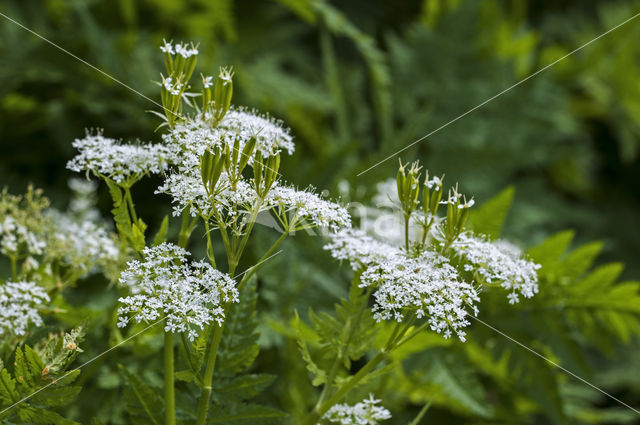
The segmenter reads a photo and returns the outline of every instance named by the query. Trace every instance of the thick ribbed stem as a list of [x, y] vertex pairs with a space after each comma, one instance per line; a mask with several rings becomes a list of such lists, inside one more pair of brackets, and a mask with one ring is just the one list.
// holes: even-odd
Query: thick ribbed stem
[[209, 347], [206, 364], [205, 373], [203, 379], [203, 387], [198, 406], [198, 411], [196, 425], [204, 425], [206, 422], [211, 391], [212, 389], [212, 382], [218, 350], [222, 336], [223, 330], [223, 326], [219, 325], [214, 327], [213, 338]]
[[164, 387], [165, 409], [165, 425], [175, 425], [175, 406], [174, 383], [174, 355], [173, 332], [165, 332], [164, 337]]

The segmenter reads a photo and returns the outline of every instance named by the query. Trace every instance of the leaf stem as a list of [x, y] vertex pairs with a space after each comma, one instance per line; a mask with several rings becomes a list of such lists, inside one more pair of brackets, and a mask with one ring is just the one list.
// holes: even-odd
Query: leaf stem
[[203, 386], [198, 406], [198, 411], [196, 425], [205, 425], [207, 416], [212, 385], [213, 376], [218, 350], [221, 341], [223, 330], [223, 325], [219, 325], [214, 328], [212, 340], [209, 346], [208, 351], [205, 372], [203, 380]]
[[307, 417], [304, 422], [305, 425], [315, 425], [322, 416], [334, 405], [338, 402], [363, 379], [380, 363], [388, 357], [389, 352], [383, 349], [382, 349], [354, 375], [339, 388], [333, 396], [312, 411]]
[[229, 272], [233, 273], [239, 262], [251, 233], [255, 224], [255, 221], [260, 210], [262, 204], [262, 200], [258, 199], [252, 209], [250, 215], [246, 229], [239, 242], [239, 245], [233, 250], [232, 255], [232, 260], [229, 265]]
[[175, 425], [175, 405], [174, 382], [174, 355], [173, 332], [165, 332], [164, 337], [164, 387], [165, 409], [165, 425]]
[[409, 252], [409, 227], [410, 215], [405, 214], [404, 221], [404, 228], [405, 244], [407, 252]]
[[262, 263], [266, 261], [274, 252], [277, 248], [284, 240], [289, 234], [289, 230], [286, 230], [264, 255], [257, 261], [255, 265], [250, 268], [247, 272], [245, 272], [243, 277], [237, 286], [237, 290], [241, 290], [246, 282], [257, 272]]
[[217, 268], [212, 243], [210, 232], [210, 228], [209, 226], [208, 219], [204, 219], [205, 227], [205, 231], [207, 242], [207, 255], [211, 263], [214, 268]]
[[125, 195], [125, 199], [129, 208], [129, 209], [133, 223], [137, 225], [138, 223], [137, 215], [135, 209], [130, 190], [131, 189], [127, 186], [124, 187]]
[[11, 267], [12, 279], [15, 283], [17, 280], [17, 258], [14, 256], [10, 256]]
[[415, 418], [409, 425], [418, 425], [421, 420], [424, 416], [430, 407], [433, 401], [429, 401], [421, 410]]
[[356, 316], [352, 322], [350, 319], [346, 330], [348, 333], [347, 338], [344, 343], [341, 345], [333, 364], [322, 392], [314, 409], [319, 408], [328, 396], [340, 364], [344, 360], [345, 350], [349, 345], [353, 337], [367, 305], [367, 302], [372, 291], [372, 287], [368, 287], [365, 296]]

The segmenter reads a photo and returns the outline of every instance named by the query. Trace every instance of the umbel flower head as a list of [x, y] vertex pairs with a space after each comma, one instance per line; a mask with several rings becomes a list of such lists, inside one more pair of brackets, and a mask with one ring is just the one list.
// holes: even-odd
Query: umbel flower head
[[541, 266], [524, 258], [521, 250], [516, 246], [506, 241], [497, 241], [493, 242], [470, 234], [462, 234], [452, 246], [455, 252], [469, 263], [464, 265], [465, 271], [474, 272], [478, 275], [488, 284], [496, 283], [511, 292], [508, 295], [509, 303], [513, 304], [519, 302], [519, 294], [526, 298], [531, 298], [538, 292], [537, 271]]
[[[441, 178], [425, 178], [424, 184], [418, 185], [421, 167], [415, 162], [408, 171], [402, 164], [395, 182], [378, 185], [378, 189], [387, 191], [376, 196], [379, 208], [365, 208], [366, 217], [361, 220], [362, 230], [342, 230], [330, 236], [330, 241], [325, 247], [336, 259], [349, 261], [353, 270], [358, 272], [359, 287], [370, 288], [374, 301], [372, 309], [376, 321], [391, 320], [401, 321], [409, 317], [425, 320], [430, 329], [449, 338], [454, 332], [463, 342], [465, 338], [464, 328], [469, 325], [467, 314], [477, 314], [479, 299], [476, 284], [495, 284], [509, 290], [509, 303], [519, 302], [519, 295], [529, 298], [538, 292], [537, 271], [540, 266], [526, 259], [516, 247], [503, 241], [492, 242], [483, 237], [474, 235], [465, 226], [474, 199], [468, 200], [454, 188], [444, 198]], [[445, 213], [443, 218], [437, 215], [439, 207]]]
[[[177, 216], [188, 208], [192, 216], [200, 215], [204, 217], [218, 216], [228, 220], [236, 220], [252, 209], [256, 204], [260, 204], [260, 211], [270, 211], [283, 225], [295, 218], [292, 230], [299, 230], [311, 227], [319, 227], [335, 229], [351, 225], [348, 212], [338, 204], [323, 199], [311, 190], [299, 190], [283, 184], [278, 178], [279, 155], [283, 150], [290, 154], [294, 151], [294, 144], [288, 130], [274, 119], [241, 109], [230, 109], [216, 127], [206, 118], [198, 117], [178, 123], [163, 139], [171, 151], [175, 166], [155, 193], [168, 193], [173, 199], [173, 214]], [[217, 176], [212, 188], [205, 186], [202, 173], [202, 159], [205, 152], [214, 152], [218, 155], [217, 160], [226, 164]], [[241, 174], [241, 167], [247, 166], [254, 167], [254, 179], [248, 179]], [[232, 159], [235, 150], [236, 165]], [[270, 179], [270, 183], [266, 187], [264, 182]]]
[[120, 184], [131, 185], [143, 176], [150, 174], [157, 174], [165, 170], [170, 162], [170, 150], [163, 145], [123, 144], [113, 139], [104, 137], [100, 130], [93, 134], [89, 133], [82, 139], [77, 139], [71, 144], [80, 153], [67, 163], [67, 169], [78, 172], [91, 172], [99, 177], [106, 177]]
[[30, 324], [37, 326], [41, 326], [43, 322], [39, 314], [38, 309], [50, 301], [49, 297], [44, 289], [32, 282], [19, 281], [21, 282], [7, 282], [0, 286], [0, 335], [7, 333], [17, 335], [24, 335]]
[[461, 280], [456, 269], [450, 264], [447, 258], [433, 251], [425, 251], [417, 256], [413, 256], [396, 247], [377, 240], [359, 230], [343, 230], [330, 236], [332, 241], [324, 247], [332, 252], [334, 258], [348, 260], [355, 271], [361, 271], [359, 287], [373, 287], [374, 304], [372, 310], [377, 321], [388, 320], [402, 321], [408, 314], [415, 314], [416, 318], [427, 320], [431, 329], [449, 338], [454, 331], [461, 340], [465, 339], [464, 327], [469, 325], [466, 315], [468, 310], [477, 313], [477, 308], [474, 303], [479, 301], [478, 294], [472, 285]]
[[352, 406], [345, 404], [336, 404], [329, 409], [322, 418], [331, 423], [336, 423], [342, 425], [377, 425], [380, 421], [392, 418], [390, 412], [385, 408], [379, 405], [380, 400], [375, 399], [371, 393], [368, 398]]
[[49, 205], [48, 199], [43, 196], [41, 190], [30, 187], [25, 195], [12, 195], [5, 190], [0, 193], [0, 253], [16, 258], [41, 255], [45, 254], [47, 243], [46, 236], [49, 223], [44, 213]]
[[120, 305], [118, 312], [119, 319], [118, 326], [123, 327], [127, 325], [130, 318], [139, 323], [149, 323], [165, 317], [165, 332], [186, 332], [189, 339], [193, 340], [204, 327], [213, 322], [224, 323], [224, 303], [238, 302], [238, 292], [231, 277], [215, 269], [208, 263], [201, 261], [188, 263], [187, 251], [170, 243], [163, 243], [153, 247], [147, 247], [142, 251], [143, 261], [129, 261], [127, 269], [120, 275], [120, 283], [131, 291], [131, 295], [119, 299]]

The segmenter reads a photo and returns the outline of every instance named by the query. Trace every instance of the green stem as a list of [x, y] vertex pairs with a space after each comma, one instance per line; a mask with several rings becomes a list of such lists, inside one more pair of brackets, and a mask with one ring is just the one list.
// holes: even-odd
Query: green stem
[[349, 344], [354, 335], [367, 304], [372, 288], [368, 287], [363, 301], [354, 320], [348, 324], [347, 329], [348, 334], [344, 344], [341, 345], [333, 364], [322, 392], [316, 405], [316, 408], [322, 405], [322, 404], [328, 396], [339, 367], [343, 360], [345, 353], [345, 349]]
[[204, 219], [205, 226], [205, 230], [207, 242], [207, 255], [211, 263], [214, 268], [217, 268], [213, 249], [212, 242], [210, 234], [210, 229], [208, 221], [208, 219]]
[[418, 327], [413, 330], [409, 335], [405, 335], [400, 339], [395, 343], [393, 344], [392, 349], [398, 348], [399, 347], [407, 342], [421, 332], [428, 327], [428, 323], [424, 323]]
[[417, 328], [408, 335], [404, 335], [410, 327], [412, 322], [401, 331], [399, 331], [402, 326], [400, 321], [395, 327], [386, 344], [373, 358], [345, 383], [337, 390], [335, 394], [322, 403], [318, 403], [304, 421], [304, 425], [315, 425], [320, 419], [331, 407], [337, 403], [352, 389], [356, 386], [380, 363], [387, 358], [392, 351], [412, 338], [424, 329], [428, 324], [424, 324]]
[[288, 230], [284, 232], [279, 238], [263, 256], [257, 261], [255, 265], [248, 270], [244, 275], [237, 287], [238, 290], [241, 290], [244, 285], [249, 279], [254, 274], [255, 274], [261, 265], [271, 256], [277, 248], [284, 240], [289, 234]]
[[208, 350], [205, 372], [203, 382], [202, 392], [199, 401], [196, 425], [204, 425], [206, 421], [208, 411], [210, 395], [211, 393], [213, 376], [218, 350], [221, 341], [223, 330], [223, 325], [215, 326], [212, 340]]
[[137, 216], [129, 187], [124, 187], [125, 193], [125, 199], [129, 208], [132, 220], [134, 224], [137, 224], [138, 220], [137, 221]]
[[195, 224], [195, 218], [192, 222], [190, 219], [190, 214], [188, 209], [182, 212], [182, 216], [181, 227], [179, 233], [178, 241], [178, 245], [183, 248], [186, 248], [191, 234]]
[[247, 228], [241, 238], [239, 244], [232, 254], [232, 261], [229, 265], [229, 272], [232, 273], [234, 272], [242, 255], [253, 228], [262, 203], [262, 200], [259, 199], [253, 207], [248, 221]]
[[175, 406], [174, 383], [174, 355], [173, 332], [165, 332], [164, 339], [164, 386], [165, 408], [165, 425], [175, 425]]
[[423, 233], [422, 237], [421, 246], [424, 247], [426, 242], [426, 238], [431, 227], [435, 219], [432, 217], [431, 219], [427, 219], [425, 216], [425, 220], [428, 220], [428, 222], [423, 228]]
[[421, 420], [424, 416], [430, 407], [433, 401], [429, 401], [421, 410], [416, 417], [409, 425], [418, 425]]
[[232, 252], [229, 240], [228, 232], [227, 232], [225, 223], [221, 219], [221, 218], [214, 208], [214, 212], [213, 216], [219, 229], [224, 246], [227, 253], [227, 259], [229, 263], [231, 259], [231, 252]]
[[406, 215], [405, 214], [404, 225], [405, 244], [407, 252], [409, 252], [409, 226], [410, 216]]
[[305, 419], [304, 424], [307, 425], [313, 425], [317, 424], [319, 420], [331, 407], [337, 403], [352, 389], [363, 379], [380, 363], [387, 358], [389, 351], [381, 350], [354, 375], [338, 389], [334, 395], [330, 397], [327, 401], [316, 407]]
[[14, 256], [10, 256], [11, 267], [12, 279], [14, 282], [17, 281], [17, 258]]

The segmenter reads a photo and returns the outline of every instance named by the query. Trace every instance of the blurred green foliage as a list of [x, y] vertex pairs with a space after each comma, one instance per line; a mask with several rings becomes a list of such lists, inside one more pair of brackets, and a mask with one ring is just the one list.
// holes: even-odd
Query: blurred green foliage
[[[201, 42], [200, 63], [204, 69], [232, 64], [236, 73], [235, 102], [267, 111], [291, 125], [297, 148], [294, 158], [282, 162], [283, 173], [299, 184], [336, 188], [342, 180], [351, 183], [350, 200], [367, 200], [376, 182], [394, 174], [398, 160], [394, 157], [357, 178], [357, 174], [640, 11], [638, 1], [590, 2], [436, 0], [397, 2], [353, 0], [344, 3], [315, 0], [191, 0], [187, 1], [157, 0], [24, 0], [2, 2], [0, 11], [154, 100], [160, 62], [157, 47], [163, 38]], [[625, 279], [640, 274], [640, 185], [640, 22], [632, 21], [402, 153], [404, 159], [420, 158], [436, 175], [443, 172], [482, 202], [510, 184], [516, 188], [514, 205], [503, 232], [525, 244], [535, 244], [561, 229], [574, 228], [577, 242], [598, 239], [604, 243], [569, 249], [574, 233], [559, 233], [531, 254], [544, 263], [540, 302], [530, 311], [488, 311], [489, 322], [581, 375], [585, 374], [632, 404], [640, 402], [640, 389], [625, 370], [640, 371], [632, 349], [618, 347], [636, 332], [630, 282], [610, 288], [620, 275]], [[146, 99], [0, 17], [0, 184], [19, 194], [30, 182], [44, 189], [55, 205], [64, 205], [67, 199], [65, 162], [73, 156], [71, 141], [89, 128], [106, 128], [106, 136], [126, 138], [153, 134], [158, 119], [141, 111], [157, 108]], [[451, 344], [427, 335], [396, 360], [404, 366], [379, 380], [377, 393], [394, 413], [394, 423], [407, 423], [427, 401], [435, 401], [425, 423], [504, 423], [550, 421], [561, 423], [631, 422], [628, 412], [482, 326], [476, 326], [467, 345]], [[347, 295], [348, 279], [310, 237], [301, 235], [283, 245], [286, 256], [267, 266], [258, 286], [261, 323], [259, 370], [281, 376], [261, 398], [285, 407], [301, 406], [314, 389], [307, 383], [305, 366], [299, 359], [294, 335], [283, 336], [277, 325], [292, 318], [292, 311], [329, 310], [338, 296]], [[71, 409], [72, 417], [85, 417], [87, 409], [106, 423], [123, 423], [123, 407], [116, 405], [124, 379], [116, 366], [100, 362], [83, 371], [79, 383], [91, 382]], [[113, 308], [116, 296], [114, 288], [105, 296], [104, 283], [95, 278], [80, 285], [69, 301], [89, 316], [88, 357], [122, 338], [117, 334], [99, 333], [114, 320], [103, 313]], [[117, 361], [134, 367], [152, 388], [162, 383], [147, 355], [160, 347], [159, 332], [141, 335]], [[166, 212], [153, 192], [154, 180], [139, 185], [139, 209], [155, 230]], [[557, 300], [578, 299], [591, 303], [582, 309]], [[103, 208], [109, 210], [108, 194], [103, 192]], [[267, 247], [268, 231], [259, 229]], [[600, 362], [614, 366], [594, 368]]]

